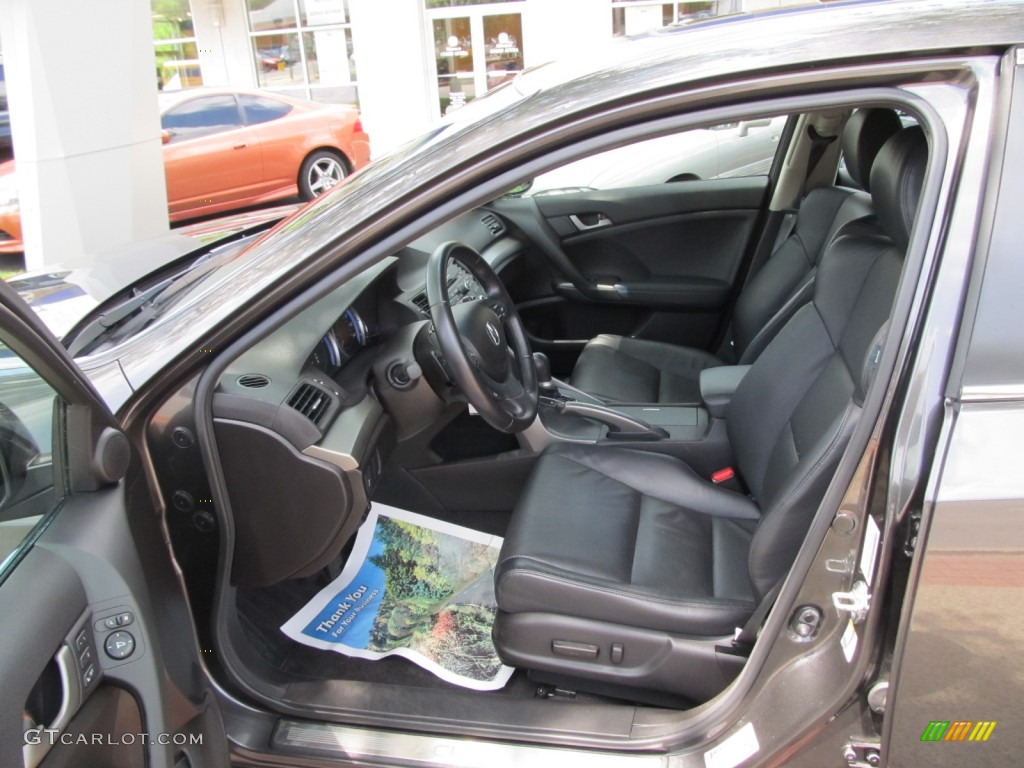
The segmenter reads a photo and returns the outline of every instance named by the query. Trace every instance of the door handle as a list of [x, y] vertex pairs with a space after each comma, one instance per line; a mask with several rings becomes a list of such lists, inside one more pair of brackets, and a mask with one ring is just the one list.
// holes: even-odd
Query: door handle
[[[44, 723], [35, 724], [37, 728], [62, 734], [82, 702], [82, 692], [73, 652], [65, 643], [54, 656], [59, 672], [62, 697], [60, 707], [52, 722], [48, 726]], [[24, 764], [28, 768], [36, 768], [53, 746], [53, 739], [43, 738], [37, 742], [29, 741], [22, 747]]]
[[613, 223], [611, 219], [601, 213], [595, 214], [583, 214], [586, 216], [593, 217], [593, 221], [587, 222], [583, 221], [579, 215], [572, 214], [568, 217], [571, 223], [575, 226], [578, 231], [584, 231], [591, 230], [603, 227], [611, 226]]
[[243, 142], [244, 143], [235, 144], [232, 149], [241, 149], [245, 148], [249, 145], [248, 144]]

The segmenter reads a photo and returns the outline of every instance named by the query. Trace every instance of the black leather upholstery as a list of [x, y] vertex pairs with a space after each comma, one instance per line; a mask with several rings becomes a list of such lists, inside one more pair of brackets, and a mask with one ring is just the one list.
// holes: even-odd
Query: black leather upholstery
[[857, 222], [845, 229], [827, 251], [817, 278], [813, 302], [802, 307], [748, 372], [730, 402], [726, 423], [737, 466], [764, 516], [752, 543], [749, 566], [750, 576], [758, 594], [764, 594], [783, 576], [793, 559], [861, 411], [854, 394], [875, 335], [888, 317], [902, 266], [902, 250], [870, 224]]
[[543, 609], [554, 613], [681, 633], [727, 634], [750, 614], [756, 602], [745, 568], [752, 534], [761, 512], [746, 496], [708, 483], [677, 458], [626, 449], [593, 450], [590, 446], [563, 445], [546, 452], [532, 476], [519, 506], [527, 513], [515, 515], [508, 531], [496, 577], [502, 610], [515, 613]]
[[613, 335], [601, 335], [587, 343], [576, 364], [571, 379], [572, 385], [594, 396], [617, 402], [656, 403], [699, 403], [699, 376], [702, 369], [723, 365], [722, 360], [713, 354], [692, 348]]
[[889, 138], [902, 129], [901, 120], [893, 110], [882, 108], [866, 108], [857, 110], [852, 114], [844, 130], [842, 141], [843, 160], [847, 171], [851, 177], [863, 190], [870, 191], [870, 172], [879, 151]]
[[926, 165], [927, 147], [921, 127], [917, 126], [905, 130], [884, 146], [871, 173], [871, 183], [874, 199], [888, 201], [886, 205], [878, 204], [878, 217], [885, 230], [899, 247], [905, 248], [909, 240], [910, 233], [922, 186]]
[[[679, 460], [654, 453], [597, 445], [556, 445], [540, 456], [512, 521], [496, 567], [496, 596], [500, 609], [494, 635], [499, 653], [511, 663], [606, 682], [621, 678], [689, 696], [708, 694], [708, 666], [719, 664], [700, 639], [727, 635], [743, 622], [790, 567], [860, 415], [865, 385], [872, 377], [898, 283], [927, 157], [927, 145], [920, 129], [910, 129], [887, 141], [870, 176], [880, 219], [859, 220], [844, 226], [824, 252], [811, 301], [799, 309], [747, 372], [728, 406], [726, 424], [738, 471], [751, 491], [748, 497], [711, 484]], [[580, 632], [588, 658], [561, 659], [566, 643], [575, 650]], [[548, 641], [535, 634], [551, 631]], [[687, 670], [700, 684], [693, 688]], [[663, 666], [671, 675], [655, 674]]]
[[[823, 250], [844, 224], [871, 214], [870, 198], [865, 194], [845, 187], [814, 189], [802, 200], [792, 232], [775, 250], [762, 268], [748, 281], [736, 303], [732, 320], [732, 353], [720, 357], [694, 348], [608, 335], [598, 336], [585, 346], [570, 378], [573, 386], [610, 401], [625, 403], [699, 403], [699, 376], [702, 369], [732, 363], [751, 364], [797, 310], [811, 298], [817, 266]], [[870, 164], [885, 141], [900, 128], [900, 119], [891, 109], [873, 109], [854, 112], [843, 135], [844, 151], [852, 154], [847, 163], [855, 180], [866, 189]]]

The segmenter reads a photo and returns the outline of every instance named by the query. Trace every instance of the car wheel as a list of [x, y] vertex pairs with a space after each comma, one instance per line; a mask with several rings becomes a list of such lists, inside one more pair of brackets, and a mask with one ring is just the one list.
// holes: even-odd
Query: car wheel
[[327, 150], [318, 150], [307, 157], [301, 167], [299, 177], [299, 192], [302, 199], [308, 201], [326, 192], [344, 179], [348, 172], [346, 164], [338, 154]]

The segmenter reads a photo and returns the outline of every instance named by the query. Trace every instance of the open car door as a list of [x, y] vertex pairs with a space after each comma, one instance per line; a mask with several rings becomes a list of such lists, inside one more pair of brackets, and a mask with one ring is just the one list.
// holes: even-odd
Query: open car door
[[201, 673], [193, 628], [138, 456], [103, 402], [56, 339], [5, 282], [0, 282], [0, 609], [4, 640], [0, 647], [0, 764], [7, 766], [209, 766], [229, 763], [217, 702]]

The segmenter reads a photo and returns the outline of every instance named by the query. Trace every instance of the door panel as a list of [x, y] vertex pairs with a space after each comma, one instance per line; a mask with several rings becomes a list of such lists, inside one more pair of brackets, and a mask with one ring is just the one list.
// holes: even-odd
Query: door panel
[[0, 647], [0, 765], [172, 766], [185, 755], [193, 766], [227, 765], [227, 752], [216, 699], [200, 669], [199, 652], [184, 596], [142, 468], [98, 395], [50, 333], [5, 283], [0, 284], [0, 466], [3, 470], [0, 516], [4, 550], [0, 555], [0, 616], [5, 638]]
[[0, 647], [0, 667], [4, 672], [3, 718], [0, 722], [0, 761], [5, 765], [19, 765], [24, 757], [26, 766], [35, 766], [56, 745], [83, 703], [105, 683], [97, 670], [97, 650], [90, 624], [85, 590], [76, 572], [65, 560], [40, 546], [35, 546], [26, 556], [0, 590], [0, 616], [4, 617], [5, 641]]
[[257, 134], [250, 127], [238, 127], [225, 132], [170, 144], [163, 147], [169, 209], [172, 215], [195, 211], [197, 216], [204, 209], [232, 203], [241, 203], [259, 194], [263, 176], [262, 149]]
[[701, 213], [656, 217], [620, 226], [610, 225], [596, 231], [563, 238], [562, 245], [570, 262], [589, 283], [613, 285], [618, 296], [614, 299], [655, 306], [718, 310], [724, 304], [755, 222], [758, 211], [750, 210]]
[[[137, 734], [143, 731], [142, 713], [138, 701], [129, 693], [122, 689], [105, 685], [100, 687], [83, 705], [76, 716], [70, 722], [67, 729], [68, 739], [54, 746], [42, 764], [43, 768], [76, 768], [83, 765], [101, 765], [113, 768], [130, 768], [145, 764], [145, 749], [138, 739]], [[111, 736], [95, 744], [91, 736], [95, 733], [109, 734]]]
[[726, 318], [729, 301], [742, 266], [756, 240], [757, 227], [769, 188], [768, 176], [681, 182], [612, 190], [581, 190], [499, 202], [494, 207], [520, 227], [537, 248], [525, 257], [531, 261], [529, 285], [514, 282], [509, 288], [537, 348], [554, 355], [555, 368], [564, 373], [585, 341], [603, 332], [706, 348], [712, 346]]

